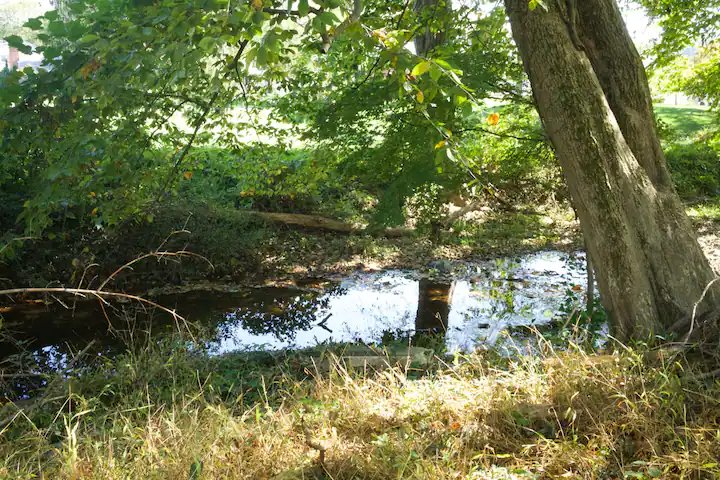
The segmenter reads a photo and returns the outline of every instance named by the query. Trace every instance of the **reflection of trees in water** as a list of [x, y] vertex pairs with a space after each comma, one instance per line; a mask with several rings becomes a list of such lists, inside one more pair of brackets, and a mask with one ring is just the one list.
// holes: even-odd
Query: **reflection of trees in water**
[[258, 300], [251, 305], [238, 309], [228, 316], [229, 321], [227, 327], [232, 329], [238, 319], [244, 328], [253, 335], [271, 334], [281, 341], [293, 340], [297, 332], [310, 330], [315, 327], [325, 319], [331, 297], [344, 294], [346, 290], [338, 286], [331, 289], [321, 294], [317, 292], [300, 292], [289, 296], [285, 291], [283, 295], [278, 292], [270, 292], [258, 297]]
[[438, 280], [423, 278], [419, 280], [418, 299], [418, 308], [415, 321], [415, 335], [414, 342], [418, 345], [422, 345], [424, 340], [429, 337], [440, 338], [444, 338], [446, 335], [451, 304], [451, 300], [455, 282], [447, 280]]

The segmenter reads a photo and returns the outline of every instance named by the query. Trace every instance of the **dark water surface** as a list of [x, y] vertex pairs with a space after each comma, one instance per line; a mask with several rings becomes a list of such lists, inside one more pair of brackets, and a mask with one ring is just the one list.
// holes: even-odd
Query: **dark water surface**
[[[585, 254], [550, 251], [473, 263], [440, 262], [428, 272], [393, 270], [377, 272], [358, 272], [337, 281], [314, 281], [295, 288], [250, 288], [232, 292], [195, 292], [154, 298], [159, 303], [175, 310], [190, 322], [203, 325], [202, 339], [213, 353], [255, 348], [272, 349], [310, 347], [326, 342], [360, 341], [375, 344], [391, 338], [416, 338], [429, 331], [444, 339], [448, 351], [469, 350], [483, 344], [492, 344], [506, 327], [546, 323], [556, 316], [569, 290], [585, 288]], [[116, 305], [125, 315], [108, 314], [113, 329], [96, 302], [82, 302], [73, 310], [26, 305], [3, 313], [3, 332], [21, 344], [0, 343], [0, 362], [11, 356], [16, 369], [19, 362], [24, 371], [46, 371], [65, 367], [70, 358], [94, 340], [92, 355], [111, 356], [127, 349], [128, 342], [147, 341], [149, 331], [155, 339], [177, 327], [166, 313], [141, 311], [136, 304]]]

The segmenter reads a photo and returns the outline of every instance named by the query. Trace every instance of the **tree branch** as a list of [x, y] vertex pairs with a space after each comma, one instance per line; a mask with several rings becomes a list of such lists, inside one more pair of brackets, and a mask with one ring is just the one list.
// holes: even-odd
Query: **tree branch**
[[[268, 13], [274, 15], [287, 16], [302, 17], [303, 15], [297, 10], [293, 10], [273, 8], [263, 8], [263, 12]], [[324, 12], [323, 8], [318, 9], [314, 7], [309, 7], [309, 12], [317, 15]]]
[[471, 127], [473, 128], [459, 129], [454, 133], [458, 134], [470, 131], [478, 131], [499, 137], [506, 138], [510, 138], [522, 141], [529, 141], [538, 143], [547, 141], [546, 137], [532, 137], [518, 136], [510, 134], [503, 132], [495, 132], [491, 130], [481, 127]]

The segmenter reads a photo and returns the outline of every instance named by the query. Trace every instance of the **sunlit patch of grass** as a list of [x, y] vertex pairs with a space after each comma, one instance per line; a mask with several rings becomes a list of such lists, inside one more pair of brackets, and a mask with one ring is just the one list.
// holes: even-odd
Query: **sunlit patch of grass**
[[[576, 348], [529, 357], [502, 358], [490, 352], [462, 356], [423, 375], [400, 367], [377, 371], [350, 371], [338, 360], [327, 373], [296, 356], [232, 356], [213, 359], [200, 354], [190, 354], [176, 345], [126, 357], [64, 385], [64, 395], [27, 417], [19, 416], [3, 430], [0, 440], [0, 478], [180, 478], [287, 479], [320, 478], [345, 479], [630, 478], [709, 478], [720, 473], [716, 459], [720, 453], [718, 384], [691, 380], [692, 370], [684, 361], [647, 360], [641, 351], [625, 350], [611, 354], [590, 354]], [[319, 449], [325, 450], [321, 464]]]
[[702, 220], [709, 220], [716, 221], [720, 220], [720, 199], [716, 199], [708, 200], [708, 201], [691, 205], [687, 210], [688, 215], [693, 219]]
[[578, 240], [577, 225], [571, 210], [555, 209], [549, 209], [545, 212], [533, 212], [529, 213], [517, 212], [493, 212], [480, 219], [458, 222], [453, 229], [457, 243], [493, 253], [556, 247], [564, 243], [571, 243]]
[[693, 136], [712, 124], [713, 120], [713, 114], [706, 107], [694, 106], [686, 106], [656, 105], [654, 108], [657, 116], [679, 135], [688, 138]]

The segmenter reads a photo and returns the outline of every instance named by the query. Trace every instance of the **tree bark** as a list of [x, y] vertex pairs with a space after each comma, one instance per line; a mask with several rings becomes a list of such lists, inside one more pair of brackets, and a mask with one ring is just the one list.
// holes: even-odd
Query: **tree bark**
[[657, 133], [651, 94], [645, 69], [640, 56], [627, 30], [615, 0], [576, 0], [578, 13], [577, 17], [577, 33], [583, 48], [592, 65], [612, 111], [615, 116], [627, 143], [655, 186], [674, 189]]
[[[564, 173], [594, 265], [602, 301], [612, 319], [615, 335], [622, 339], [645, 339], [656, 334], [666, 334], [689, 318], [714, 274], [697, 241], [694, 231], [674, 190], [656, 133], [649, 88], [642, 64], [627, 32], [614, 0], [545, 1], [546, 9], [529, 10], [528, 0], [504, 0], [515, 40], [531, 83], [537, 107]], [[714, 317], [720, 305], [720, 297], [714, 288], [697, 307], [697, 316], [705, 318]]]
[[434, 31], [432, 25], [439, 18], [444, 21], [448, 18], [448, 14], [450, 10], [450, 4], [449, 0], [415, 0], [414, 9], [417, 15], [421, 17], [421, 21], [426, 24], [424, 30], [420, 33], [415, 35], [414, 40], [414, 44], [417, 55], [424, 57], [428, 55], [432, 50], [443, 43], [445, 39], [445, 35], [444, 28]]

